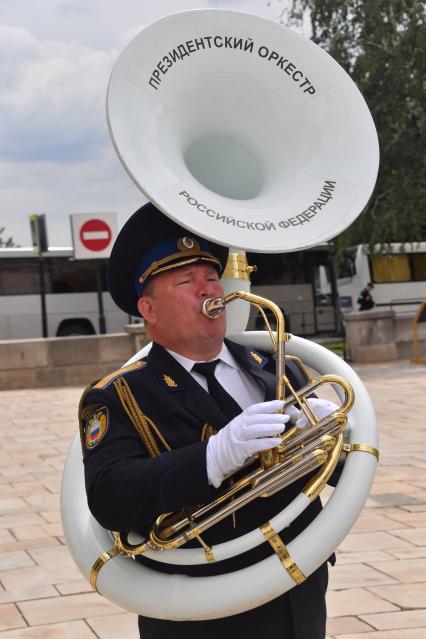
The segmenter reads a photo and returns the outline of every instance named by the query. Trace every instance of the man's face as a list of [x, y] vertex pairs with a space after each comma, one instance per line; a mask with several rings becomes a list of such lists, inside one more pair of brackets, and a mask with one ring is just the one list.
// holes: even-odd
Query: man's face
[[209, 359], [215, 356], [220, 350], [226, 330], [226, 320], [225, 313], [213, 320], [202, 314], [202, 303], [207, 298], [223, 297], [223, 290], [216, 269], [211, 265], [201, 262], [163, 272], [153, 278], [151, 295], [142, 297], [139, 301], [139, 309], [148, 325], [150, 337], [163, 346], [192, 359]]

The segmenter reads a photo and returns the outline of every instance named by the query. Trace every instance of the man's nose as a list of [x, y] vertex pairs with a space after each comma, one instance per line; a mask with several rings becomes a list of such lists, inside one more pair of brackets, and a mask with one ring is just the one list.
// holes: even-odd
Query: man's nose
[[198, 291], [201, 298], [216, 297], [218, 296], [217, 289], [217, 280], [213, 281], [203, 278], [200, 280], [199, 285]]

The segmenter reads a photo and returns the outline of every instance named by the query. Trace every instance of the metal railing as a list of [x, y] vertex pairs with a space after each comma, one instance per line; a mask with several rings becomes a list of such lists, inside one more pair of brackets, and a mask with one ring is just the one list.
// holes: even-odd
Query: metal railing
[[388, 307], [392, 310], [394, 306], [400, 306], [419, 305], [425, 298], [422, 299], [418, 298], [410, 298], [400, 299], [396, 298], [398, 299], [393, 299], [389, 302], [383, 303], [376, 303], [375, 306], [378, 307]]

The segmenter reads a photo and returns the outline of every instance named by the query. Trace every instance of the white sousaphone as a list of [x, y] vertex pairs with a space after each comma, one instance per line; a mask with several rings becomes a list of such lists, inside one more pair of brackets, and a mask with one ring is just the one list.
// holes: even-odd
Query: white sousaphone
[[[124, 50], [115, 64], [108, 87], [107, 112], [111, 138], [126, 171], [149, 199], [168, 216], [199, 235], [236, 249], [242, 258], [245, 250], [261, 252], [288, 252], [313, 246], [338, 234], [354, 221], [367, 203], [376, 181], [379, 159], [377, 135], [367, 105], [350, 77], [327, 53], [298, 34], [274, 22], [241, 12], [204, 9], [170, 15], [142, 30]], [[100, 593], [128, 611], [162, 619], [195, 620], [224, 617], [259, 606], [292, 588], [296, 583], [275, 554], [264, 561], [239, 571], [210, 577], [191, 577], [160, 573], [121, 555], [107, 562], [99, 573], [95, 587]], [[298, 356], [321, 375], [332, 371], [349, 381], [355, 391], [348, 455], [339, 483], [319, 516], [287, 546], [289, 553], [304, 575], [309, 575], [331, 555], [351, 528], [367, 499], [376, 468], [377, 430], [373, 407], [365, 387], [352, 369], [332, 352], [294, 335], [286, 345], [286, 354]], [[74, 559], [88, 580], [95, 561], [111, 547], [111, 533], [100, 526], [88, 511], [79, 439], [76, 435], [66, 462], [62, 490], [62, 513], [65, 536]], [[228, 310], [228, 333], [237, 341], [257, 349], [271, 350], [269, 336], [262, 332], [245, 332], [249, 304], [240, 300]], [[216, 561], [240, 554], [266, 540], [259, 530], [213, 548]], [[147, 557], [173, 564], [191, 564], [207, 562], [204, 550], [182, 548], [165, 552], [148, 551]], [[303, 492], [270, 522], [277, 533], [289, 524], [311, 503]], [[248, 275], [232, 274], [224, 280], [225, 293], [249, 288]]]

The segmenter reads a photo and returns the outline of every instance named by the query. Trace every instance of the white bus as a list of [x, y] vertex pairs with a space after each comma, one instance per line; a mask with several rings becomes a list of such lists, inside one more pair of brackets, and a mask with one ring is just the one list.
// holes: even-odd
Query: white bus
[[[257, 264], [258, 270], [252, 276], [252, 291], [276, 302], [284, 311], [287, 321], [287, 329], [299, 335], [334, 334], [338, 328], [337, 299], [335, 279], [329, 257], [331, 248], [326, 244], [308, 250], [284, 254], [247, 253], [248, 264]], [[71, 248], [51, 249], [43, 255], [43, 266], [46, 294], [47, 333], [49, 337], [99, 333], [99, 313], [98, 309], [95, 260], [73, 260]], [[39, 259], [30, 248], [0, 248], [0, 340], [43, 337], [39, 268]], [[106, 332], [122, 332], [129, 321], [139, 321], [135, 318], [130, 318], [116, 307], [106, 289], [106, 260], [100, 263]], [[248, 329], [264, 328], [263, 321], [253, 306]]]
[[[42, 256], [46, 307], [47, 335], [51, 337], [60, 336], [96, 334], [100, 332], [99, 309], [97, 290], [97, 260], [74, 260], [72, 248], [52, 248]], [[43, 337], [43, 330], [40, 278], [40, 259], [31, 248], [0, 248], [0, 340]], [[117, 308], [106, 290], [106, 259], [99, 263], [106, 333], [123, 332], [125, 324], [129, 323], [129, 317]]]
[[[325, 243], [305, 250], [278, 254], [247, 253], [248, 264], [257, 266], [257, 271], [251, 275], [252, 292], [272, 300], [281, 308], [287, 321], [287, 330], [299, 336], [333, 335], [341, 331], [338, 309], [336, 279], [331, 258], [331, 244]], [[256, 310], [253, 306], [248, 326], [249, 330], [264, 328], [264, 323]]]
[[376, 309], [392, 309], [399, 315], [412, 315], [417, 309], [420, 302], [426, 299], [426, 242], [415, 243], [402, 245], [394, 243], [389, 246], [389, 251], [385, 254], [369, 254], [367, 247], [363, 245], [358, 245], [347, 249], [341, 261], [339, 276], [337, 282], [341, 308], [342, 312], [358, 310], [357, 299], [362, 289], [370, 282], [375, 286], [372, 293]]

